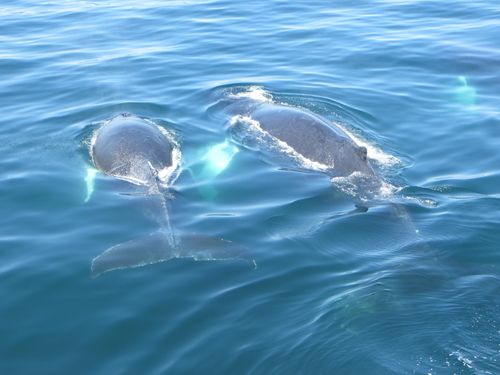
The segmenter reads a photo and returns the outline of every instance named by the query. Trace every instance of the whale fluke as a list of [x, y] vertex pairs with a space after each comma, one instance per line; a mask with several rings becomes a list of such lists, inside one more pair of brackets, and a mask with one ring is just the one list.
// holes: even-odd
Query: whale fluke
[[164, 261], [174, 258], [192, 258], [197, 261], [212, 260], [242, 260], [248, 262], [252, 267], [256, 268], [256, 264], [250, 255], [248, 249], [241, 245], [206, 234], [196, 233], [192, 233], [176, 234], [175, 238], [176, 242], [175, 246], [172, 246], [166, 233], [159, 231], [112, 247], [92, 260], [91, 275], [93, 279], [101, 274], [112, 270], [137, 267]]

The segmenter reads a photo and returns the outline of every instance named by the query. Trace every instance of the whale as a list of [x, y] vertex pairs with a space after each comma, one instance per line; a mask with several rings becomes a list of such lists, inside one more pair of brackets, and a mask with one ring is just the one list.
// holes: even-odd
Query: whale
[[356, 172], [375, 177], [375, 173], [367, 158], [367, 149], [356, 144], [342, 129], [313, 113], [299, 108], [289, 106], [267, 103], [263, 103], [255, 108], [250, 114], [250, 118], [258, 122], [260, 128], [276, 139], [284, 143], [303, 158], [319, 165], [319, 170], [323, 170], [331, 177], [348, 176]]
[[335, 189], [347, 199], [355, 204], [356, 209], [353, 213], [364, 212], [371, 206], [380, 205], [381, 189], [388, 186], [374, 169], [368, 156], [367, 148], [358, 144], [341, 128], [324, 117], [305, 109], [285, 104], [275, 103], [270, 100], [262, 100], [241, 96], [239, 97], [223, 97], [218, 103], [226, 117], [230, 117], [229, 136], [236, 144], [252, 149], [260, 151], [264, 160], [271, 164], [277, 165], [283, 169], [307, 173], [318, 173], [327, 175]]
[[157, 222], [158, 230], [148, 235], [111, 247], [93, 259], [91, 267], [91, 276], [94, 278], [105, 272], [118, 269], [136, 267], [168, 260], [174, 258], [192, 258], [196, 260], [243, 260], [255, 265], [246, 247], [208, 234], [198, 233], [184, 233], [174, 229], [171, 224], [169, 215], [173, 195], [172, 186], [181, 170], [180, 150], [173, 137], [164, 129], [150, 121], [126, 112], [113, 117], [95, 132], [90, 149], [92, 163], [97, 170], [110, 177], [124, 182], [132, 193], [125, 194], [139, 197], [145, 215]]

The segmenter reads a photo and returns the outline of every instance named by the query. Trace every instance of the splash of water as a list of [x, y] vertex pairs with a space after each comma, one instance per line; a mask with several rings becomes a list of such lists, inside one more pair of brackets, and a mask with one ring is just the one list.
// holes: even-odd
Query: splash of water
[[228, 97], [230, 98], [239, 99], [246, 98], [251, 99], [262, 102], [272, 102], [272, 98], [270, 94], [260, 86], [252, 86], [247, 89], [247, 91], [240, 92], [233, 94], [229, 94]]

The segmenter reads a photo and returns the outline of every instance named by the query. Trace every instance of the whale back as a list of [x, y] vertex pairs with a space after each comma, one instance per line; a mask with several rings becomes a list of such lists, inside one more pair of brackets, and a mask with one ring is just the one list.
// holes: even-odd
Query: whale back
[[368, 162], [366, 148], [359, 146], [341, 129], [332, 123], [328, 123], [322, 118], [302, 109], [288, 106], [265, 103], [253, 110], [251, 118], [259, 123], [260, 128], [275, 138], [285, 143], [304, 158], [323, 165], [332, 177], [343, 176], [348, 176], [355, 172], [359, 172], [373, 177], [375, 173]]
[[164, 133], [154, 124], [126, 113], [112, 119], [98, 131], [92, 150], [93, 161], [97, 168], [103, 172], [113, 177], [141, 185], [151, 185], [153, 179], [173, 166], [172, 146]]

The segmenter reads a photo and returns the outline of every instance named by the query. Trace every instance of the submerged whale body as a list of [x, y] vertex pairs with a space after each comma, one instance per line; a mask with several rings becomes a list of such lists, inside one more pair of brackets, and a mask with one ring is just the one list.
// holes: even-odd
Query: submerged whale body
[[116, 269], [135, 267], [167, 260], [173, 258], [190, 257], [196, 260], [215, 260], [240, 259], [255, 264], [249, 257], [247, 249], [242, 246], [210, 235], [193, 233], [179, 233], [171, 228], [169, 216], [169, 201], [165, 194], [177, 177], [180, 167], [180, 153], [172, 139], [155, 124], [127, 113], [123, 113], [112, 119], [97, 131], [91, 149], [93, 163], [102, 172], [112, 177], [128, 182], [131, 186], [140, 191], [137, 195], [144, 199], [145, 213], [151, 216], [159, 225], [159, 230], [149, 235], [112, 247], [92, 260], [91, 277], [96, 277], [102, 273]]

